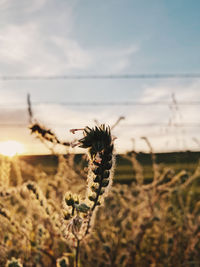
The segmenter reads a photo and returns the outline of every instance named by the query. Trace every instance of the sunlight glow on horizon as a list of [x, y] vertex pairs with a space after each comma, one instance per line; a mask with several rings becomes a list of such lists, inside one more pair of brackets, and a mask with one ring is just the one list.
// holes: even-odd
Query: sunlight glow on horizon
[[19, 142], [13, 140], [10, 140], [6, 141], [0, 142], [0, 154], [7, 156], [12, 157], [18, 154], [23, 154], [25, 152], [25, 148], [23, 144]]

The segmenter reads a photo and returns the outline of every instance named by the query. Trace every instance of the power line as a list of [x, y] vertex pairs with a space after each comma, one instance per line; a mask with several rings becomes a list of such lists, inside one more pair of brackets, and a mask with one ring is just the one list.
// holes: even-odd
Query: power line
[[[172, 105], [172, 103], [168, 101], [163, 101], [143, 102], [126, 101], [116, 102], [52, 102], [48, 101], [50, 102], [32, 102], [33, 105], [54, 105], [73, 106], [146, 106], [165, 105]], [[18, 107], [23, 108], [27, 108], [27, 106], [25, 103], [21, 103], [17, 102], [15, 103], [7, 103], [0, 104], [0, 108], [14, 108]], [[176, 103], [181, 106], [189, 106], [200, 105], [200, 101], [184, 101]]]
[[169, 73], [157, 73], [151, 74], [145, 73], [147, 74], [97, 74], [75, 75], [71, 74], [67, 75], [4, 75], [0, 76], [0, 80], [8, 81], [15, 80], [65, 80], [69, 80], [98, 79], [175, 79], [173, 78], [183, 79], [200, 78], [200, 73], [181, 73], [177, 74]]
[[[73, 106], [135, 106], [140, 105], [138, 106], [159, 105], [170, 105], [173, 103], [165, 101], [146, 102], [139, 102], [125, 101], [123, 102], [59, 102], [60, 105]], [[189, 102], [178, 102], [178, 105], [200, 105], [200, 101], [191, 101]], [[58, 103], [52, 102], [43, 102], [43, 104], [56, 104]], [[41, 103], [36, 103], [36, 105], [40, 104]], [[34, 105], [34, 102], [33, 103]]]

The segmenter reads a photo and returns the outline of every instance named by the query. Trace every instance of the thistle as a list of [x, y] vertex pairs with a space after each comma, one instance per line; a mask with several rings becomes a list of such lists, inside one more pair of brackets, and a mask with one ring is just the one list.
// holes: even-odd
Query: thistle
[[104, 199], [107, 194], [112, 183], [113, 170], [114, 162], [113, 150], [114, 148], [112, 135], [111, 137], [110, 127], [106, 127], [104, 124], [99, 127], [90, 128], [88, 126], [84, 129], [74, 129], [70, 131], [74, 134], [77, 130], [82, 130], [84, 137], [79, 140], [77, 144], [79, 147], [84, 148], [88, 150], [89, 164], [89, 168], [87, 182], [87, 189], [86, 196], [84, 202], [83, 202], [76, 196], [71, 193], [66, 193], [64, 200], [64, 220], [68, 220], [67, 231], [68, 232], [65, 237], [73, 236], [77, 242], [76, 253], [76, 261], [75, 266], [78, 266], [78, 257], [79, 251], [80, 241], [84, 238], [89, 234], [92, 227], [92, 223], [94, 220], [96, 211], [99, 206], [103, 204]]
[[87, 195], [88, 203], [90, 207], [90, 218], [87, 226], [86, 235], [88, 234], [91, 227], [91, 223], [93, 214], [97, 207], [103, 204], [104, 199], [107, 194], [112, 183], [113, 169], [114, 162], [113, 151], [114, 146], [113, 145], [113, 140], [111, 135], [110, 128], [103, 125], [99, 126], [101, 127], [96, 127], [92, 129], [87, 126], [84, 130], [84, 137], [79, 140], [80, 144], [79, 146], [83, 148], [87, 148], [88, 150], [89, 161], [88, 184]]

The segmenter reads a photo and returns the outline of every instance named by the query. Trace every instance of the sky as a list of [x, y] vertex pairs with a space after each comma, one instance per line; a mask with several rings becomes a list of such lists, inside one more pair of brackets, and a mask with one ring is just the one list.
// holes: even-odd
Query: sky
[[[35, 0], [0, 0], [0, 141], [13, 140], [24, 143], [27, 154], [48, 153], [47, 149], [40, 142], [30, 135], [26, 99], [28, 93], [30, 94], [35, 119], [56, 133], [61, 140], [75, 140], [69, 129], [95, 125], [96, 120], [100, 123], [105, 123], [112, 126], [121, 115], [125, 118], [113, 129], [113, 135], [117, 137], [116, 144], [116, 150], [121, 153], [133, 149], [137, 151], [148, 151], [148, 147], [141, 137], [145, 136], [149, 139], [155, 151], [160, 152], [173, 151], [200, 150], [199, 124], [200, 104], [193, 103], [200, 100], [200, 78], [146, 79], [22, 79], [2, 79], [2, 77], [14, 77], [18, 76], [29, 77], [37, 76], [41, 77], [69, 75], [115, 75], [138, 74], [163, 74], [200, 73], [200, 36], [199, 32], [200, 26], [199, 14], [200, 4], [199, 0], [136, 0]], [[143, 104], [141, 105], [127, 105], [131, 102]], [[69, 103], [81, 103], [81, 105], [69, 105]], [[109, 102], [113, 105], [104, 105]], [[94, 103], [105, 103], [100, 105]], [[187, 105], [182, 104], [187, 101]]]

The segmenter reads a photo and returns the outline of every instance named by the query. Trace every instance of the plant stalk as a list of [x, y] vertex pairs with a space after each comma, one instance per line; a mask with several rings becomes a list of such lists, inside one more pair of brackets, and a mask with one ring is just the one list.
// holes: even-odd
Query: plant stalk
[[79, 267], [79, 257], [80, 245], [80, 241], [78, 238], [77, 241], [76, 251], [75, 260], [75, 267]]

